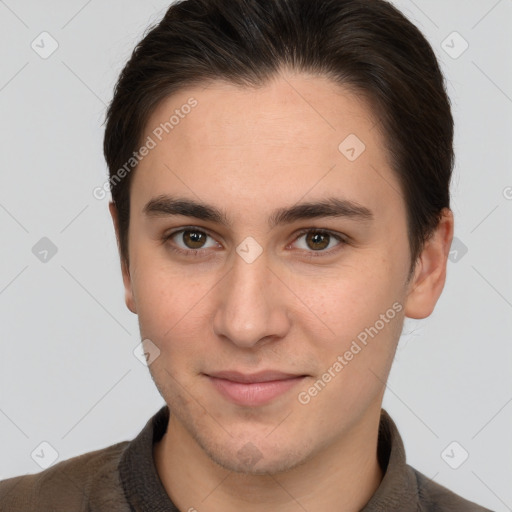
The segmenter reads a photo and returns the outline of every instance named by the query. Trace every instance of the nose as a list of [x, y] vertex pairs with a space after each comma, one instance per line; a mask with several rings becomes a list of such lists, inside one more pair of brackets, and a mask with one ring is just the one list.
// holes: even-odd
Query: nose
[[250, 264], [237, 254], [235, 254], [232, 268], [221, 282], [218, 289], [218, 302], [214, 318], [214, 330], [217, 336], [229, 339], [232, 343], [242, 348], [250, 348], [262, 343], [284, 337], [290, 328], [290, 323], [285, 301], [286, 295], [283, 290], [283, 285], [268, 264], [265, 252]]

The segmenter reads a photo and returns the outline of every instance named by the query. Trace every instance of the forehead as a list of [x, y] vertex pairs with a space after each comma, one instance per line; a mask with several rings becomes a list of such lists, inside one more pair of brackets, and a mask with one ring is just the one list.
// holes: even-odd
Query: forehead
[[[368, 134], [378, 122], [376, 114], [362, 97], [324, 77], [311, 75], [283, 73], [275, 77], [264, 85], [257, 87], [242, 87], [229, 82], [218, 80], [211, 81], [202, 86], [184, 89], [162, 101], [147, 121], [145, 133], [150, 134], [153, 129], [170, 120], [173, 113], [179, 114], [173, 121], [172, 133], [177, 143], [193, 143], [199, 138], [203, 146], [220, 151], [228, 151], [234, 147], [264, 145], [270, 147], [282, 143], [306, 150], [316, 150], [328, 147], [336, 149], [340, 139], [349, 128], [371, 145], [380, 133]], [[179, 111], [190, 111], [187, 105], [193, 97], [198, 104], [186, 115]]]
[[154, 111], [147, 122], [143, 140], [152, 139], [156, 145], [138, 165], [132, 186], [146, 198], [160, 194], [175, 194], [176, 189], [197, 197], [216, 200], [219, 205], [226, 199], [236, 197], [240, 203], [263, 207], [279, 198], [283, 203], [295, 202], [307, 195], [311, 199], [326, 192], [342, 196], [357, 195], [356, 200], [373, 202], [379, 189], [382, 202], [400, 200], [399, 185], [389, 164], [387, 152], [376, 114], [363, 98], [324, 77], [289, 73], [282, 74], [260, 87], [242, 87], [219, 80], [184, 89], [162, 101]]

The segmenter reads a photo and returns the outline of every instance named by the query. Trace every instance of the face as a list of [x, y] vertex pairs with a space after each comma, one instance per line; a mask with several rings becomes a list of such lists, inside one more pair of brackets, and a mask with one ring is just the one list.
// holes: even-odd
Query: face
[[[142, 339], [150, 341], [150, 373], [171, 411], [171, 424], [195, 443], [215, 462], [231, 470], [256, 474], [293, 468], [363, 433], [369, 414], [379, 415], [383, 391], [400, 334], [410, 288], [406, 283], [410, 264], [405, 205], [400, 186], [390, 166], [382, 134], [369, 106], [355, 95], [322, 77], [287, 73], [259, 89], [242, 88], [219, 81], [180, 92], [162, 102], [148, 121], [144, 140], [150, 137], [156, 144], [138, 166], [132, 181], [129, 235], [129, 266], [123, 270], [128, 308], [138, 314]], [[179, 111], [168, 134], [157, 128]], [[207, 205], [209, 209], [189, 207], [191, 202]]]

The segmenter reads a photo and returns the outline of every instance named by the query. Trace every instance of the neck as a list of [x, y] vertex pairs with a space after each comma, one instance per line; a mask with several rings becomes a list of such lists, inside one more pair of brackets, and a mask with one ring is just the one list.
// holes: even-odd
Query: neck
[[346, 512], [358, 512], [365, 506], [379, 486], [383, 476], [377, 457], [378, 429], [381, 410], [368, 412], [342, 439], [318, 452], [302, 464], [282, 473], [257, 475], [235, 473], [222, 468], [209, 457], [189, 434], [176, 417], [171, 414], [167, 431], [162, 439], [154, 448], [155, 464], [164, 487], [174, 504], [181, 510], [187, 511], [232, 512], [242, 510], [250, 512], [268, 511], [289, 512], [300, 510], [338, 510]]

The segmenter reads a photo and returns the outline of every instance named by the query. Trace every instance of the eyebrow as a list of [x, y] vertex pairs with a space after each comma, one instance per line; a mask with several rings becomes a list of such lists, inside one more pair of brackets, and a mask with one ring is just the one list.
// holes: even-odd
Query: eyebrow
[[[319, 201], [296, 204], [290, 207], [280, 208], [273, 211], [268, 220], [270, 230], [279, 225], [289, 224], [299, 220], [329, 217], [343, 217], [359, 221], [368, 222], [374, 219], [373, 212], [368, 208], [350, 200], [331, 197]], [[202, 203], [186, 198], [174, 197], [167, 195], [161, 195], [152, 199], [145, 205], [143, 212], [150, 217], [163, 217], [180, 215], [227, 226], [231, 226], [231, 222], [224, 211], [214, 206]]]

